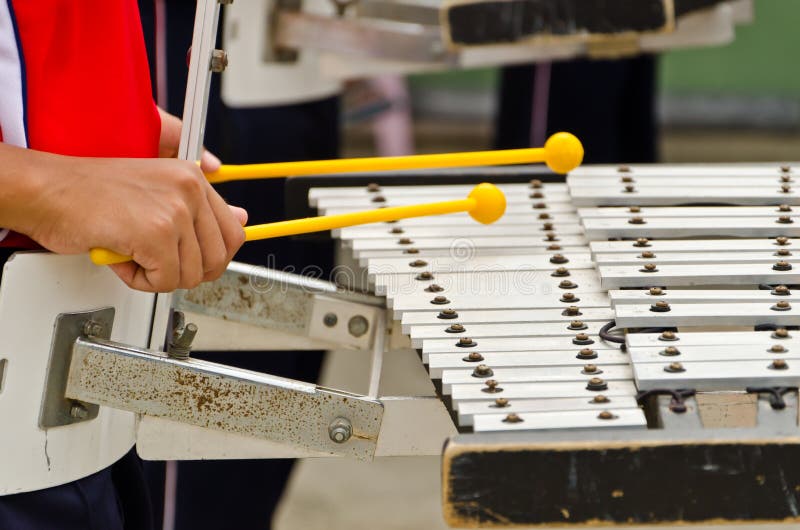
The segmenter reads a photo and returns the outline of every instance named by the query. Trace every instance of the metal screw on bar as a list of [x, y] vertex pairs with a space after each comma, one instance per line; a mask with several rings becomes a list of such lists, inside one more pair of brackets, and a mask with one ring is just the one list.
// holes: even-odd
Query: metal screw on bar
[[70, 417], [80, 420], [84, 420], [88, 418], [89, 414], [88, 410], [81, 402], [73, 401], [70, 407]]
[[562, 250], [563, 247], [560, 245], [556, 244], [552, 244], [547, 247], [548, 252], [549, 251], [555, 251]]
[[638, 257], [638, 258], [647, 259], [652, 259], [656, 257], [655, 253], [651, 251], [643, 251]]
[[181, 360], [185, 360], [189, 358], [191, 351], [191, 345], [198, 331], [198, 327], [192, 323], [188, 323], [181, 328], [176, 329], [173, 334], [173, 338], [167, 349], [167, 353], [170, 358]]
[[785, 184], [783, 185], [782, 185], [780, 190], [778, 190], [782, 193], [792, 193], [792, 189], [790, 185], [786, 184]]
[[772, 362], [768, 368], [775, 370], [785, 370], [789, 368], [788, 364], [785, 360], [781, 359], [777, 359], [773, 361]]
[[551, 219], [551, 215], [548, 213], [542, 213], [538, 214], [538, 219], [542, 220], [546, 220]]
[[786, 256], [791, 256], [792, 254], [790, 250], [789, 249], [781, 248], [776, 251], [773, 255], [785, 257]]
[[450, 303], [450, 301], [444, 296], [435, 296], [431, 301], [431, 303], [437, 305], [442, 305]]
[[572, 292], [564, 292], [560, 298], [560, 301], [569, 303], [572, 302], [577, 302], [581, 300]]
[[547, 209], [547, 204], [543, 202], [539, 202], [532, 205], [533, 209]]
[[406, 248], [408, 249], [404, 249], [403, 252], [405, 254], [419, 254], [419, 249], [415, 248]]
[[488, 365], [481, 364], [476, 367], [472, 372], [472, 376], [477, 378], [490, 377], [493, 375], [493, 371]]
[[101, 323], [95, 321], [89, 320], [84, 324], [83, 329], [83, 334], [88, 337], [98, 337], [104, 334], [105, 326]]
[[328, 430], [330, 439], [337, 444], [341, 444], [346, 442], [352, 437], [352, 424], [347, 418], [339, 417], [331, 422]]
[[429, 292], [440, 292], [444, 291], [444, 288], [437, 284], [432, 284], [430, 285], [424, 289], [424, 291]]
[[421, 281], [429, 281], [434, 279], [434, 277], [432, 273], [428, 271], [424, 271], [415, 277], [416, 280]]
[[482, 391], [488, 393], [498, 393], [503, 391], [502, 387], [497, 386], [500, 384], [496, 380], [490, 379], [485, 381], [485, 388], [482, 388]]
[[413, 244], [413, 241], [409, 238], [405, 237], [398, 239], [398, 244], [401, 245], [408, 245]]
[[775, 238], [775, 244], [781, 246], [791, 245], [790, 244], [790, 238], [789, 238], [785, 236], [780, 236]]
[[664, 293], [663, 289], [659, 287], [651, 287], [648, 291], [649, 296], [650, 295], [657, 296], [663, 295]]
[[366, 188], [368, 192], [377, 192], [381, 189], [379, 184], [377, 183], [369, 183]]
[[638, 271], [645, 273], [650, 273], [659, 272], [655, 263], [647, 263], [643, 265], [643, 267]]
[[631, 206], [628, 208], [628, 212], [631, 213], [641, 213], [641, 208], [638, 206]]
[[780, 171], [783, 173], [788, 173], [791, 171], [791, 167], [788, 165], [784, 165], [780, 166]]
[[779, 204], [778, 211], [781, 212], [790, 212], [792, 211], [792, 207], [790, 205], [786, 204], [781, 204], [780, 206]]
[[680, 362], [674, 362], [664, 367], [664, 371], [670, 373], [678, 373], [685, 372], [686, 370]]
[[545, 222], [547, 223], [543, 223], [541, 230], [544, 231], [553, 231], [554, 229], [554, 224], [550, 222]]
[[564, 255], [560, 254], [554, 254], [550, 259], [549, 261], [554, 264], [561, 264], [566, 263], [569, 261]]
[[493, 406], [497, 408], [503, 408], [509, 406], [509, 404], [508, 399], [504, 398], [496, 398]]
[[572, 321], [571, 321], [568, 327], [569, 330], [583, 330], [588, 328], [588, 327], [583, 321], [579, 320], [574, 320]]
[[348, 322], [348, 332], [353, 336], [358, 338], [366, 334], [369, 329], [369, 322], [363, 315], [357, 315], [350, 318]]
[[570, 276], [570, 273], [568, 269], [564, 267], [558, 267], [551, 275], [551, 276], [556, 277], [563, 277]]
[[791, 338], [790, 334], [789, 334], [787, 329], [783, 328], [778, 328], [771, 334], [772, 338], [780, 339], [784, 339]]
[[388, 232], [391, 234], [401, 234], [405, 232], [403, 228], [399, 227], [394, 227]]
[[323, 324], [327, 327], [331, 327], [335, 326], [338, 322], [338, 316], [334, 313], [326, 313], [323, 318]]
[[639, 225], [646, 224], [646, 222], [644, 218], [639, 216], [635, 216], [630, 218], [629, 217], [628, 223], [631, 224]]
[[630, 167], [626, 165], [619, 165], [617, 169], [618, 173], [629, 173], [632, 171]]
[[577, 285], [573, 282], [569, 280], [561, 280], [563, 281], [559, 282], [558, 287], [562, 289], [573, 289], [577, 287]]
[[768, 352], [771, 353], [786, 353], [788, 350], [782, 345], [778, 344], [774, 344], [769, 348]]
[[428, 265], [428, 262], [424, 260], [419, 259], [413, 261], [409, 263], [409, 266], [412, 267], [416, 268], [423, 267]]
[[545, 237], [544, 241], [552, 242], [555, 241], [559, 241], [559, 239], [555, 233], [551, 232], [545, 234], [546, 237]]
[[777, 296], [787, 296], [791, 294], [791, 292], [787, 285], [777, 285], [771, 292], [771, 294]]
[[464, 348], [477, 346], [477, 343], [475, 342], [470, 338], [466, 337], [463, 337], [459, 339], [459, 340], [456, 344], [456, 346]]
[[624, 186], [623, 192], [628, 193], [635, 193], [636, 191], [635, 186], [633, 185], [628, 185]]
[[788, 301], [782, 300], [773, 305], [770, 309], [776, 311], [788, 311], [792, 309], [790, 304]]
[[648, 238], [637, 238], [637, 239], [633, 244], [633, 246], [638, 247], [647, 247], [651, 246]]
[[210, 66], [210, 70], [214, 73], [221, 73], [227, 68], [228, 64], [228, 59], [227, 55], [225, 51], [220, 49], [214, 49], [211, 53]]
[[449, 309], [445, 309], [438, 314], [436, 318], [443, 319], [454, 319], [459, 317], [458, 313], [453, 309], [447, 308]]
[[794, 182], [791, 175], [781, 175], [779, 180], [783, 183], [789, 183]]
[[611, 420], [616, 418], [616, 416], [609, 411], [603, 411], [598, 414], [598, 419], [603, 420]]
[[580, 350], [575, 358], [588, 360], [592, 359], [596, 359], [598, 356], [594, 350], [590, 348], [584, 348]]
[[537, 179], [532, 179], [530, 182], [530, 187], [534, 189], [539, 189], [543, 187], [543, 184], [541, 180]]
[[785, 271], [792, 270], [792, 265], [788, 262], [784, 260], [779, 260], [781, 261], [777, 261], [773, 266], [772, 269], [778, 271]]
[[776, 219], [776, 223], [783, 224], [790, 224], [794, 223], [792, 217], [788, 216], [779, 216], [777, 220]]
[[583, 367], [581, 373], [585, 375], [592, 374], [599, 374], [604, 373], [597, 366], [597, 365], [592, 364], [588, 364]]
[[589, 345], [595, 342], [590, 338], [588, 334], [584, 333], [578, 333], [572, 340], [573, 344], [578, 345]]
[[508, 423], [519, 423], [523, 421], [523, 420], [520, 416], [515, 413], [510, 413], [501, 421]]
[[592, 391], [596, 391], [607, 390], [608, 386], [606, 382], [602, 378], [594, 377], [588, 381], [586, 389]]
[[461, 359], [466, 362], [480, 362], [484, 360], [484, 359], [483, 355], [478, 352], [471, 352], [466, 356]]
[[609, 403], [611, 401], [607, 396], [603, 395], [596, 395], [590, 402], [590, 403], [599, 404]]
[[451, 333], [462, 333], [466, 331], [465, 327], [461, 324], [453, 324], [444, 330], [446, 331], [444, 332]]
[[677, 348], [673, 346], [668, 346], [659, 352], [659, 355], [664, 356], [677, 356], [681, 354], [681, 353], [678, 348]]
[[536, 191], [538, 192], [531, 193], [529, 196], [530, 199], [540, 199], [544, 198], [544, 194], [542, 192]]
[[578, 306], [569, 306], [562, 312], [562, 316], [581, 316], [582, 314]]
[[659, 340], [664, 341], [675, 341], [679, 340], [679, 339], [676, 334], [672, 331], [665, 331], [660, 334], [658, 341]]
[[650, 306], [650, 312], [668, 312], [672, 310], [668, 302], [661, 300]]
[[384, 196], [380, 195], [375, 195], [371, 200], [371, 202], [376, 203], [382, 203], [386, 202], [386, 198]]

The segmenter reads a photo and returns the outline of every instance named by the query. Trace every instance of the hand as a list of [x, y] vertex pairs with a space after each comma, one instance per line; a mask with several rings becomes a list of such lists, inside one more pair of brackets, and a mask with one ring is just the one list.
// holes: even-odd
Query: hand
[[156, 292], [168, 292], [178, 288], [192, 288], [202, 281], [217, 279], [244, 241], [243, 228], [248, 216], [243, 209], [228, 206], [207, 181], [196, 163], [171, 159], [100, 159], [65, 157], [37, 153], [40, 160], [31, 178], [38, 183], [28, 202], [20, 223], [8, 226], [28, 235], [48, 249], [58, 253], [82, 253], [96, 247], [106, 248], [133, 257], [134, 261], [112, 266], [113, 271], [133, 289]]
[[[182, 125], [182, 121], [177, 117], [165, 111], [159, 107], [158, 109], [161, 119], [161, 132], [159, 144], [159, 158], [176, 158], [178, 154]], [[201, 155], [200, 166], [204, 173], [214, 172], [219, 169], [221, 165], [221, 160], [204, 148]]]

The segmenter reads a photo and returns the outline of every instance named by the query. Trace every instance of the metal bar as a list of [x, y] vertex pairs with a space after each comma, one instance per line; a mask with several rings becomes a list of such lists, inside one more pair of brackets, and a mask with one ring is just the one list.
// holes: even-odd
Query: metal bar
[[792, 239], [788, 238], [781, 243], [774, 239], [764, 238], [760, 239], [715, 239], [693, 240], [658, 240], [638, 242], [634, 241], [593, 241], [588, 244], [593, 254], [622, 253], [649, 251], [656, 253], [669, 253], [678, 252], [682, 253], [697, 252], [711, 254], [719, 252], [736, 252], [751, 251], [774, 252], [779, 249], [784, 248], [792, 249]]
[[691, 206], [675, 207], [616, 207], [594, 208], [578, 208], [577, 215], [583, 219], [608, 219], [612, 218], [627, 219], [633, 215], [637, 215], [646, 218], [667, 218], [700, 217], [704, 218], [729, 217], [745, 218], [750, 217], [772, 217], [783, 215], [794, 217], [800, 215], [797, 208], [776, 206], [749, 206], [727, 207], [722, 206], [714, 207]]
[[643, 272], [643, 266], [604, 266], [598, 267], [601, 278], [601, 285], [608, 289], [624, 287], [669, 286], [722, 285], [795, 284], [800, 283], [800, 269], [776, 270], [768, 264], [747, 265], [743, 264], [678, 265], [660, 265], [655, 261], [658, 269], [654, 272]]
[[584, 397], [570, 398], [540, 399], [523, 399], [507, 400], [499, 405], [495, 400], [463, 402], [459, 405], [458, 416], [459, 425], [470, 426], [474, 424], [474, 417], [478, 415], [502, 413], [506, 414], [513, 413], [518, 414], [528, 412], [537, 413], [586, 410], [597, 413], [611, 406], [614, 410], [629, 409], [638, 409], [638, 404], [634, 396], [616, 396], [612, 398], [607, 397], [603, 400], [588, 399]]
[[[616, 365], [628, 365], [633, 357], [618, 350], [603, 350], [599, 351], [588, 348], [589, 351], [582, 352], [583, 348], [577, 346], [570, 350], [524, 351], [518, 352], [508, 351], [504, 352], [488, 351], [481, 353], [475, 360], [462, 353], [430, 353], [427, 360], [430, 377], [434, 379], [441, 379], [443, 370], [463, 368], [473, 369], [481, 364], [494, 368], [541, 367], [555, 367], [559, 366], [582, 367], [591, 363], [596, 364], [601, 362], [603, 366]], [[659, 356], [662, 363], [664, 358]]]
[[442, 317], [438, 311], [430, 312], [408, 312], [403, 314], [402, 321], [402, 333], [408, 334], [412, 326], [441, 326], [446, 323], [473, 324], [492, 324], [528, 322], [532, 323], [561, 322], [567, 323], [574, 319], [579, 319], [585, 322], [607, 322], [613, 319], [614, 312], [607, 308], [581, 308], [576, 306], [577, 311], [567, 311], [559, 309], [521, 310], [508, 311], [504, 310], [468, 311], [461, 311]]
[[778, 342], [791, 350], [800, 348], [800, 331], [785, 331], [779, 334], [773, 331], [737, 331], [715, 332], [686, 332], [670, 333], [668, 337], [658, 333], [627, 333], [626, 338], [626, 343], [629, 349], [641, 347], [656, 347], [675, 346], [680, 348], [690, 345], [704, 346], [709, 345], [722, 345], [733, 344], [745, 346], [754, 345], [760, 345], [765, 349], [769, 348], [772, 344]]
[[594, 429], [621, 428], [636, 428], [643, 429], [647, 426], [643, 411], [636, 409], [609, 409], [604, 411], [602, 416], [596, 411], [570, 411], [521, 413], [517, 415], [520, 421], [508, 422], [506, 414], [490, 414], [478, 415], [474, 417], [474, 432], [549, 430], [561, 430], [590, 428]]
[[[79, 339], [75, 342], [66, 393], [67, 397], [139, 413], [298, 446], [314, 451], [369, 460], [374, 454], [384, 409], [380, 402], [360, 396], [319, 387], [309, 384], [192, 359], [185, 361], [171, 359], [153, 352], [101, 340]], [[336, 423], [349, 424], [350, 433], [342, 443], [334, 443], [332, 430], [340, 425]]]
[[669, 304], [666, 311], [653, 304], [648, 305], [618, 304], [615, 308], [615, 320], [618, 327], [668, 327], [691, 326], [752, 326], [770, 324], [778, 326], [787, 326], [800, 325], [800, 309], [783, 300], [768, 303], [702, 304]]
[[429, 271], [433, 273], [474, 273], [500, 271], [546, 270], [552, 271], [562, 266], [571, 269], [593, 269], [593, 263], [588, 253], [584, 252], [571, 252], [567, 254], [554, 253], [544, 256], [535, 254], [508, 256], [499, 261], [497, 257], [475, 258], [466, 260], [456, 256], [445, 258], [435, 258], [428, 260], [406, 259], [382, 259], [370, 260], [368, 270], [370, 276], [417, 273], [424, 271]]
[[[376, 195], [390, 198], [407, 196], [420, 197], [429, 201], [431, 196], [453, 196], [460, 197], [472, 190], [474, 184], [431, 184], [423, 187], [415, 186], [387, 185], [379, 186], [336, 187], [310, 188], [308, 195], [310, 206], [317, 206], [322, 199], [335, 198], [373, 199]], [[520, 183], [516, 184], [500, 183], [495, 185], [505, 194], [511, 195], [541, 193], [547, 196], [561, 196], [568, 197], [568, 188], [566, 184], [560, 183], [541, 183], [539, 188], [531, 188], [530, 184]]]
[[793, 237], [800, 235], [800, 223], [795, 223], [793, 218], [776, 214], [772, 217], [715, 217], [711, 222], [705, 217], [655, 218], [649, 219], [635, 215], [627, 219], [609, 218], [591, 218], [583, 219], [586, 237], [590, 239], [631, 238], [645, 237], [650, 238], [668, 238], [672, 239], [698, 237], [776, 237], [780, 236]]
[[549, 336], [518, 338], [485, 338], [478, 341], [473, 341], [474, 344], [465, 346], [455, 338], [450, 340], [444, 339], [424, 339], [422, 348], [423, 362], [427, 363], [431, 354], [440, 353], [459, 353], [466, 356], [471, 352], [510, 351], [520, 352], [531, 351], [542, 351], [580, 349], [584, 347], [590, 348], [596, 351], [613, 350], [619, 350], [619, 345], [605, 342], [596, 335], [588, 335], [585, 340], [577, 339], [577, 333], [575, 337]]
[[[576, 207], [569, 202], [561, 202], [541, 201], [543, 202], [521, 203], [507, 203], [506, 214], [545, 213], [575, 213]], [[347, 213], [364, 210], [366, 207], [349, 206], [344, 207], [330, 208], [318, 208], [318, 214], [332, 215], [343, 213]], [[348, 234], [350, 229], [345, 228], [332, 231], [334, 235], [341, 234]], [[376, 204], [371, 204], [366, 208], [373, 207], [377, 207]], [[386, 203], [380, 203], [381, 206]]]
[[505, 383], [499, 381], [500, 392], [488, 393], [483, 390], [488, 387], [482, 384], [469, 384], [453, 385], [451, 392], [454, 407], [457, 411], [462, 403], [469, 401], [483, 401], [494, 398], [521, 399], [581, 398], [592, 399], [598, 395], [614, 397], [619, 396], [636, 396], [637, 390], [632, 381], [613, 381], [608, 383], [607, 388], [601, 391], [588, 390], [586, 382], [557, 382], [535, 383]]
[[711, 289], [707, 290], [693, 289], [663, 289], [659, 288], [654, 290], [633, 290], [629, 289], [608, 291], [612, 307], [625, 304], [651, 304], [657, 301], [662, 300], [672, 303], [689, 304], [706, 304], [711, 303], [730, 304], [763, 302], [764, 303], [773, 303], [780, 300], [791, 302], [796, 302], [800, 296], [796, 291], [783, 291], [752, 289]]
[[[759, 360], [763, 362], [770, 362], [775, 359], [794, 360], [800, 360], [800, 342], [796, 341], [789, 342], [785, 341], [774, 340], [769, 344], [734, 344], [700, 345], [658, 346], [645, 346], [629, 347], [628, 352], [632, 363], [656, 363], [663, 364], [672, 360], [680, 362], [689, 361], [706, 361], [726, 363], [731, 363], [744, 360]], [[435, 358], [431, 355], [431, 362]]]
[[[453, 237], [455, 238], [505, 236], [529, 236], [539, 234], [543, 237], [549, 232], [556, 232], [560, 235], [583, 235], [583, 228], [578, 223], [569, 224], [565, 223], [553, 224], [549, 229], [547, 221], [538, 221], [526, 225], [484, 225], [473, 222], [465, 225], [415, 226], [404, 229], [404, 237], [413, 239]], [[385, 238], [388, 234], [388, 230], [378, 230], [368, 227], [351, 227], [340, 230], [339, 238], [343, 241], [371, 238]]]
[[621, 184], [616, 191], [607, 188], [580, 186], [575, 185], [570, 190], [574, 205], [579, 207], [586, 206], [651, 206], [708, 203], [734, 205], [771, 205], [786, 204], [794, 206], [800, 205], [800, 195], [795, 191], [784, 192], [775, 184], [774, 189], [741, 187], [737, 188], [697, 187], [650, 187], [636, 188], [631, 192], [626, 192]]
[[799, 255], [786, 250], [779, 254], [774, 251], [742, 252], [710, 253], [668, 253], [663, 255], [657, 254], [628, 254], [624, 253], [602, 254], [595, 254], [594, 259], [597, 265], [611, 266], [622, 265], [640, 265], [649, 261], [656, 261], [660, 264], [693, 264], [716, 263], [740, 263], [744, 264], [757, 263], [775, 263], [779, 258], [791, 262], [796, 262]]
[[741, 391], [751, 386], [761, 387], [800, 386], [800, 363], [783, 361], [782, 368], [777, 368], [770, 361], [738, 361], [734, 363], [706, 362], [701, 361], [680, 363], [681, 371], [669, 370], [673, 364], [668, 361], [660, 364], [656, 363], [635, 364], [633, 368], [639, 390], [692, 388], [699, 392], [716, 391]]
[[[627, 366], [598, 364], [593, 366], [597, 369], [590, 373], [583, 367], [563, 366], [492, 368], [492, 377], [503, 384], [514, 383], [530, 383], [535, 384], [557, 382], [582, 381], [586, 383], [594, 377], [601, 377], [605, 381], [632, 381], [631, 367]], [[450, 393], [453, 385], [481, 383], [488, 378], [484, 376], [475, 376], [473, 369], [447, 369], [442, 371], [442, 392], [446, 395]]]
[[581, 331], [592, 334], [597, 334], [599, 330], [608, 321], [601, 321], [585, 322], [575, 317], [575, 320], [549, 323], [516, 323], [459, 325], [455, 329], [451, 325], [429, 326], [420, 326], [412, 327], [409, 335], [412, 342], [412, 347], [418, 348], [422, 346], [423, 340], [434, 339], [445, 339], [460, 336], [458, 335], [468, 336], [475, 339], [495, 337], [502, 338], [511, 338], [515, 337], [524, 338], [534, 336], [572, 336]]

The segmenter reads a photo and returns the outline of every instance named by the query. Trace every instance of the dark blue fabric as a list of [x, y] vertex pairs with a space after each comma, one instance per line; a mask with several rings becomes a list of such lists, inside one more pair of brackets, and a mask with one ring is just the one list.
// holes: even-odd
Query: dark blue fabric
[[59, 486], [42, 490], [0, 497], [0, 530], [152, 530], [149, 500], [147, 495], [140, 461], [132, 450], [113, 466], [82, 479]]

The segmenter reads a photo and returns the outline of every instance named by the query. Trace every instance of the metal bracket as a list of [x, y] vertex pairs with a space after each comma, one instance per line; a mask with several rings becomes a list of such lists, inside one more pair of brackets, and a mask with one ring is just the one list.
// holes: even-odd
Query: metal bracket
[[78, 338], [89, 335], [106, 339], [110, 337], [116, 309], [111, 307], [96, 310], [61, 314], [56, 318], [39, 420], [39, 426], [44, 429], [88, 421], [97, 417], [100, 406], [85, 401], [65, 398], [65, 392], [70, 365], [73, 357], [73, 345]]
[[69, 398], [108, 406], [137, 413], [277, 442], [316, 452], [368, 460], [374, 456], [383, 415], [383, 405], [378, 400], [287, 379], [193, 359], [179, 360], [168, 358], [163, 353], [131, 347], [109, 341], [89, 338], [77, 338], [74, 343], [65, 394]]

